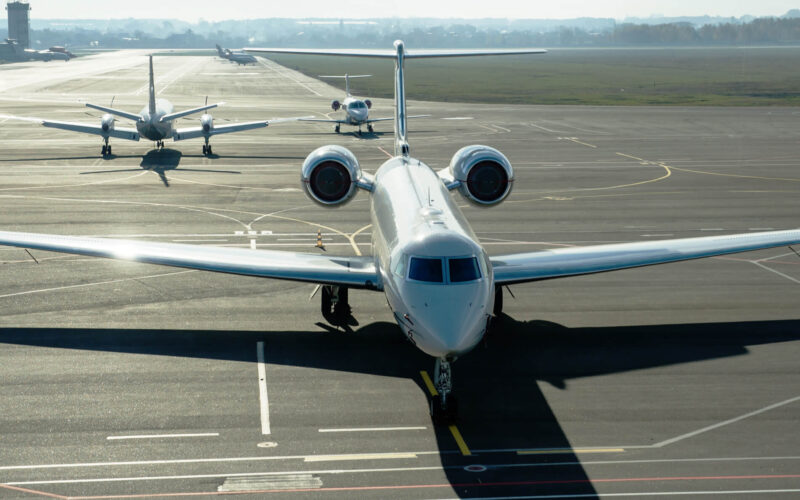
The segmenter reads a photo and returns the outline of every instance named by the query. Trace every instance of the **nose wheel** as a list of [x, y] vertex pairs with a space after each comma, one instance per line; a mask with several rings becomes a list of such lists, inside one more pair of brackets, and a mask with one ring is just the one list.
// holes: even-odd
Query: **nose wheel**
[[203, 150], [203, 155], [212, 155], [212, 149], [210, 145], [203, 145], [202, 152]]
[[458, 412], [458, 401], [452, 393], [452, 377], [451, 362], [445, 358], [437, 358], [434, 370], [434, 385], [438, 393], [430, 399], [430, 414], [434, 422], [438, 424], [450, 424], [456, 420]]
[[112, 149], [108, 142], [108, 138], [104, 138], [104, 145], [103, 145], [101, 150], [103, 158], [104, 157], [111, 156], [112, 152]]
[[373, 133], [374, 131], [373, 127], [371, 124], [367, 126], [368, 130], [369, 133]]

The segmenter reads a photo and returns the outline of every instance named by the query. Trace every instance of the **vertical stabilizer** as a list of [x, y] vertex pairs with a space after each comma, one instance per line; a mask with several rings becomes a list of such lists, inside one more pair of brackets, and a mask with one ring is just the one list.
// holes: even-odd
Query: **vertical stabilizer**
[[155, 86], [154, 88], [153, 58], [152, 54], [149, 57], [149, 112], [151, 116], [155, 115], [156, 111]]
[[404, 61], [405, 55], [403, 42], [398, 40], [393, 43], [396, 50], [395, 71], [395, 90], [394, 94], [395, 108], [394, 120], [395, 138], [395, 148], [394, 152], [396, 156], [409, 156], [409, 146], [407, 140], [406, 113], [406, 103], [404, 87]]

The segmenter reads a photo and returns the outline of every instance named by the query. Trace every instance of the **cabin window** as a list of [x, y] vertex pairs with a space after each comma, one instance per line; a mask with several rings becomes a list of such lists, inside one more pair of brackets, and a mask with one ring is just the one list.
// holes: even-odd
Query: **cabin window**
[[448, 259], [449, 271], [449, 278], [450, 282], [462, 282], [473, 281], [479, 279], [481, 275], [476, 257], [467, 257], [465, 258], [452, 258]]
[[409, 279], [419, 281], [435, 283], [443, 283], [443, 272], [442, 259], [436, 258], [431, 258], [411, 257], [409, 265]]

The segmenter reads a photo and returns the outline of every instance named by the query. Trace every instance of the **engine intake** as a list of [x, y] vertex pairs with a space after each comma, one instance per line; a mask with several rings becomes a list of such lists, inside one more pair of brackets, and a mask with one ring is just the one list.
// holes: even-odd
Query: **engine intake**
[[331, 107], [334, 111], [338, 111], [340, 109], [341, 105], [341, 103], [337, 100], [333, 100], [331, 103]]
[[452, 158], [449, 167], [450, 173], [454, 180], [460, 182], [459, 191], [469, 202], [479, 206], [490, 206], [500, 203], [510, 194], [514, 179], [512, 166], [506, 157], [499, 151], [491, 147], [480, 145], [471, 145], [460, 149]]
[[370, 99], [364, 99], [363, 103], [364, 102], [368, 109], [371, 109], [372, 103]]
[[354, 197], [357, 187], [357, 182], [362, 176], [359, 164], [352, 152], [342, 146], [331, 145], [321, 147], [310, 153], [303, 163], [301, 178], [304, 190], [311, 199], [322, 205], [328, 206], [344, 204]]

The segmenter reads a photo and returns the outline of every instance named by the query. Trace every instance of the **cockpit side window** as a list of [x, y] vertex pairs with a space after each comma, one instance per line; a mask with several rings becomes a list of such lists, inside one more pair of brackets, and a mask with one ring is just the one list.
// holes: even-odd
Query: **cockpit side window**
[[435, 283], [443, 283], [443, 272], [442, 259], [438, 258], [433, 258], [411, 257], [409, 264], [409, 279], [419, 281]]
[[478, 263], [476, 257], [467, 257], [465, 258], [452, 258], [448, 259], [449, 271], [449, 278], [450, 282], [465, 282], [480, 279], [481, 275]]

